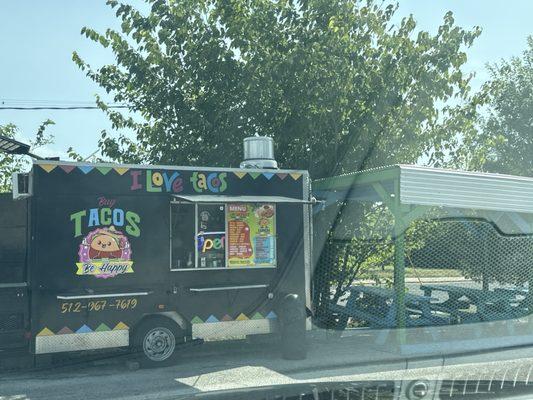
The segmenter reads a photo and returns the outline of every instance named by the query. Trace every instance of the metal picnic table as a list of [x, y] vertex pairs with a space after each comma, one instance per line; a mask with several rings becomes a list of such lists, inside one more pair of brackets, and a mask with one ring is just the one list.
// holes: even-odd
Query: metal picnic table
[[[347, 322], [350, 317], [360, 321], [366, 321], [372, 328], [389, 328], [396, 327], [397, 321], [396, 315], [397, 309], [394, 304], [396, 294], [394, 290], [390, 289], [372, 286], [353, 286], [348, 289], [350, 293], [345, 305], [331, 304], [330, 309], [340, 315], [339, 322], [339, 327], [344, 328]], [[431, 297], [405, 293], [404, 298], [407, 313], [406, 326], [410, 327], [415, 326], [423, 326], [450, 323], [447, 320], [434, 314], [430, 306]]]
[[525, 297], [529, 294], [529, 290], [527, 288], [521, 287], [516, 287], [514, 288], [495, 288], [494, 291], [501, 292], [505, 292], [511, 294], [512, 294], [517, 297]]
[[[419, 288], [424, 291], [425, 296], [430, 297], [436, 291], [444, 292], [448, 294], [448, 299], [442, 302], [431, 302], [429, 307], [433, 310], [449, 313], [455, 323], [464, 322], [473, 322], [498, 320], [518, 317], [521, 313], [518, 306], [517, 292], [509, 290], [488, 290], [450, 285], [423, 285]], [[471, 306], [475, 306], [475, 312], [471, 310]]]

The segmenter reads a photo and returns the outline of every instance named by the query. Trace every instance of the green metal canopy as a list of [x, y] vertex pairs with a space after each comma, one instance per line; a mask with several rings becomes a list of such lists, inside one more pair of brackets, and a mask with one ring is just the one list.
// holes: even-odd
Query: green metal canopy
[[383, 189], [389, 193], [387, 197], [394, 197], [393, 186], [396, 181], [398, 187], [399, 204], [408, 205], [420, 205], [527, 213], [533, 213], [533, 178], [509, 175], [471, 172], [406, 165], [394, 165], [317, 180], [313, 182], [313, 189], [316, 197], [327, 201], [328, 197], [339, 199], [346, 195], [345, 199], [354, 199], [382, 201]]
[[406, 165], [394, 165], [317, 180], [313, 182], [313, 195], [322, 202], [323, 207], [344, 201], [380, 202], [387, 206], [394, 217], [394, 285], [396, 293], [396, 311], [398, 327], [405, 327], [405, 261], [404, 256], [405, 238], [404, 233], [410, 223], [421, 217], [434, 207], [441, 207], [451, 209], [481, 210], [491, 214], [500, 213], [512, 214], [516, 221], [531, 230], [532, 222], [523, 218], [524, 214], [533, 215], [533, 178], [498, 174], [471, 172]]

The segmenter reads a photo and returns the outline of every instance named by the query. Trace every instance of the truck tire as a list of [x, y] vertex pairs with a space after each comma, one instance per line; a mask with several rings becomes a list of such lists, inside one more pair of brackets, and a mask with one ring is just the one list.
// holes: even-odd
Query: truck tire
[[161, 316], [154, 316], [141, 321], [134, 331], [133, 342], [135, 352], [142, 367], [149, 368], [168, 366], [175, 363], [179, 353], [179, 346], [184, 343], [184, 333], [180, 327], [171, 319]]

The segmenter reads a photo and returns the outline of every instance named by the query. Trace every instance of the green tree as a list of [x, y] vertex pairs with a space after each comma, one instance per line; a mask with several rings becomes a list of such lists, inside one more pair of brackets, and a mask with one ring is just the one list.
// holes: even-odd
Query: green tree
[[[109, 0], [122, 24], [120, 31], [97, 32], [89, 27], [82, 28], [82, 34], [112, 51], [117, 62], [96, 69], [74, 52], [73, 61], [94, 81], [111, 94], [114, 102], [128, 104], [126, 113], [110, 108], [98, 97], [97, 104], [108, 116], [118, 136], [104, 131], [99, 143], [103, 156], [125, 163], [239, 165], [243, 137], [255, 134], [272, 136], [277, 144], [276, 157], [282, 166], [306, 169], [316, 178], [397, 162], [414, 163], [424, 156], [433, 164], [439, 164], [458, 144], [458, 137], [476, 118], [467, 107], [474, 103], [470, 97], [469, 79], [460, 70], [466, 59], [465, 50], [481, 32], [479, 28], [468, 31], [456, 26], [451, 12], [446, 14], [435, 35], [418, 29], [412, 15], [393, 25], [397, 5], [382, 6], [382, 2], [351, 0], [214, 0], [148, 1], [149, 12], [144, 14], [130, 5]], [[316, 275], [327, 283], [319, 290], [326, 297], [339, 297], [356, 277], [373, 265], [384, 265], [392, 256], [390, 241], [390, 217], [381, 209], [364, 209], [360, 228], [366, 239], [340, 242], [330, 233], [323, 250], [333, 263]], [[347, 218], [348, 212], [340, 212], [332, 218]], [[409, 231], [414, 236], [419, 230]]]
[[[527, 176], [533, 176], [533, 86], [533, 37], [529, 37], [527, 48], [520, 57], [513, 57], [488, 66], [490, 78], [474, 98], [472, 104], [465, 104], [464, 109], [473, 116], [463, 127], [462, 143], [453, 156], [453, 166], [471, 170], [493, 172]], [[465, 272], [468, 276], [479, 280], [483, 277], [491, 281], [520, 284], [531, 276], [533, 266], [530, 261], [531, 236], [514, 237], [496, 234], [489, 223], [467, 223], [463, 221], [461, 226], [470, 226], [469, 231], [460, 232], [453, 223], [439, 227], [439, 232], [434, 232], [429, 240], [427, 253], [437, 244], [447, 240], [455, 243], [440, 248], [440, 258], [453, 262]], [[475, 252], [484, 246], [486, 250], [483, 259]], [[483, 106], [477, 114], [473, 111], [479, 104]], [[476, 233], [477, 243], [471, 238], [472, 232]]]
[[489, 81], [485, 83], [480, 94], [485, 105], [480, 115], [476, 130], [471, 131], [471, 135], [467, 135], [463, 151], [467, 166], [472, 169], [529, 176], [533, 176], [533, 110], [533, 37], [528, 37], [528, 47], [523, 53], [521, 57], [516, 57], [488, 66], [490, 77]]
[[81, 33], [113, 51], [117, 63], [94, 69], [75, 52], [72, 59], [89, 77], [112, 95], [114, 102], [128, 104], [126, 113], [110, 108], [98, 97], [97, 104], [109, 117], [118, 136], [104, 131], [99, 144], [103, 155], [119, 162], [178, 164], [239, 165], [243, 137], [255, 134], [270, 135], [277, 144], [277, 158], [282, 166], [308, 169], [315, 178], [396, 162], [414, 163], [425, 155], [435, 164], [447, 152], [471, 116], [458, 106], [444, 106], [452, 97], [457, 105], [469, 101], [469, 78], [460, 71], [466, 60], [465, 48], [471, 45], [480, 32], [478, 27], [469, 32], [455, 25], [452, 13], [447, 13], [436, 34], [418, 30], [413, 16], [404, 17], [396, 26], [392, 22], [398, 6], [370, 0], [279, 0], [184, 0], [176, 1], [148, 0], [150, 12], [143, 14], [130, 5], [108, 0], [121, 22], [121, 30], [100, 33], [86, 26]]
[[[23, 171], [29, 168], [29, 161], [27, 156], [11, 155], [0, 152], [0, 192], [7, 192], [11, 191], [11, 177], [13, 173]], [[35, 137], [31, 142], [32, 148], [37, 148], [51, 143], [53, 138], [45, 132], [47, 127], [54, 124], [54, 122], [48, 119], [42, 123], [39, 127]], [[11, 124], [0, 126], [0, 136], [4, 136], [10, 138], [14, 138], [17, 133], [17, 129], [15, 125]]]
[[[10, 155], [0, 152], [0, 192], [9, 192], [11, 188], [11, 177], [12, 173], [22, 170], [24, 166], [24, 161], [21, 157], [17, 156]], [[14, 138], [16, 131], [16, 127], [12, 124], [8, 124], [0, 127], [0, 135], [10, 138]]]
[[[314, 301], [318, 318], [327, 324], [331, 323], [330, 319], [329, 301], [336, 303], [354, 283], [356, 279], [369, 279], [378, 285], [392, 286], [393, 281], [384, 276], [382, 272], [386, 266], [394, 266], [394, 242], [393, 235], [394, 217], [388, 208], [382, 203], [356, 202], [347, 201], [342, 204], [331, 205], [318, 214], [314, 221], [314, 231], [328, 231], [323, 243], [318, 243], [316, 234], [314, 246], [321, 246], [320, 253], [314, 275]], [[405, 232], [405, 252], [407, 260], [411, 260], [412, 255], [423, 249], [428, 235], [433, 232], [435, 223], [430, 217], [437, 215], [433, 209], [426, 220], [418, 220], [412, 223]], [[407, 262], [408, 267], [413, 266]]]

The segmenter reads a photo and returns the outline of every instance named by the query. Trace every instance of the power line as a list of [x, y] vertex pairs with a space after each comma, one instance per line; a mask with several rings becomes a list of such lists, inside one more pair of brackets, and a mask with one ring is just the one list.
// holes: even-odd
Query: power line
[[[0, 110], [87, 110], [100, 109], [100, 107], [94, 106], [33, 106], [29, 107], [13, 106], [0, 106]], [[106, 108], [115, 109], [125, 109], [130, 106], [124, 105], [111, 105]]]
[[77, 105], [93, 105], [95, 102], [95, 100], [70, 100], [36, 99], [26, 99], [4, 98], [0, 98], [0, 102], [2, 105], [9, 104], [18, 104], [16, 105], [24, 104], [22, 105], [29, 104], [37, 104], [42, 105], [46, 104], [51, 105], [49, 104], [56, 105], [60, 104]]
[[[49, 110], [92, 110], [99, 109], [94, 100], [69, 100], [35, 99], [24, 99], [4, 98], [0, 98], [0, 110]], [[107, 108], [114, 109], [123, 109], [128, 108], [128, 105], [123, 103], [115, 103], [111, 102], [107, 104]]]

